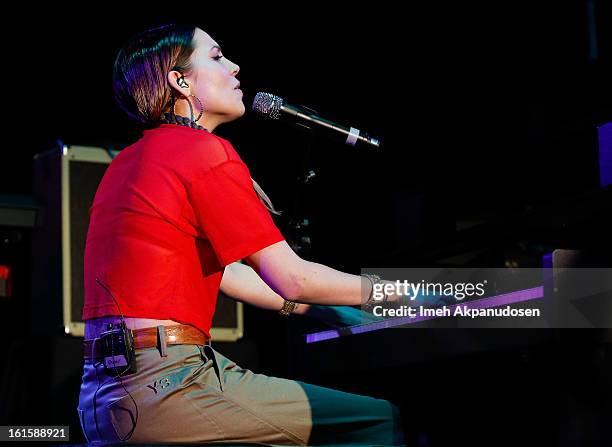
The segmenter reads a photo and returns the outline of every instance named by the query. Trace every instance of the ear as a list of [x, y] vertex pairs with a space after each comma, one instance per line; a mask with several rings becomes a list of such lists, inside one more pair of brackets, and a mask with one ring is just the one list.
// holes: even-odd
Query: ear
[[[175, 70], [171, 70], [168, 74], [168, 81], [171, 87], [174, 91], [183, 96], [189, 96], [191, 89], [191, 83], [184, 78], [182, 73]], [[185, 82], [180, 82], [181, 77]]]

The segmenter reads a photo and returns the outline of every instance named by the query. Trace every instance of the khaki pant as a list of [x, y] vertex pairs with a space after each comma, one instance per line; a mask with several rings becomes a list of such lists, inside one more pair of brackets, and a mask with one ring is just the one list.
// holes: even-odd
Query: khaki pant
[[256, 374], [235, 364], [208, 345], [168, 345], [166, 357], [162, 357], [157, 347], [136, 350], [138, 373], [122, 377], [122, 382], [105, 374], [103, 365], [96, 360], [85, 361], [78, 411], [83, 432], [90, 444], [127, 443], [170, 443], [215, 442], [236, 445], [240, 443], [258, 443], [270, 445], [404, 445], [397, 408], [388, 401], [339, 391], [296, 381]]

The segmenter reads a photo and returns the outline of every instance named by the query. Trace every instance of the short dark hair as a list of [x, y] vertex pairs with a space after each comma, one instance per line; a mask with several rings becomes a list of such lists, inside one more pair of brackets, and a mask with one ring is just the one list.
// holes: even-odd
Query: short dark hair
[[137, 35], [121, 48], [115, 60], [113, 74], [113, 90], [115, 99], [118, 105], [127, 113], [129, 117], [147, 125], [158, 125], [163, 113], [171, 107], [173, 98], [172, 91], [167, 79], [168, 72], [175, 70], [187, 75], [192, 68], [190, 58], [195, 48], [193, 42], [196, 26], [192, 25], [167, 24], [147, 30]]

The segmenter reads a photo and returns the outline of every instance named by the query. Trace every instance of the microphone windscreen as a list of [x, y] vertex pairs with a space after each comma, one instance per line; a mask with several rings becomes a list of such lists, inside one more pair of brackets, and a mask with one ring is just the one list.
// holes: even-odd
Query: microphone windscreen
[[252, 105], [252, 110], [262, 116], [273, 119], [280, 119], [281, 109], [283, 105], [283, 99], [277, 96], [268, 93], [258, 92], [256, 95]]

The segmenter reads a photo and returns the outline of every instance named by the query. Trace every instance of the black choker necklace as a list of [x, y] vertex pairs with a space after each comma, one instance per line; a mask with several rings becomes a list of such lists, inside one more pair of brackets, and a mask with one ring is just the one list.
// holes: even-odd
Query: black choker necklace
[[160, 124], [174, 124], [192, 128], [200, 130], [207, 131], [207, 129], [193, 121], [189, 118], [178, 115], [175, 115], [171, 113], [164, 113], [164, 114], [160, 121]]

